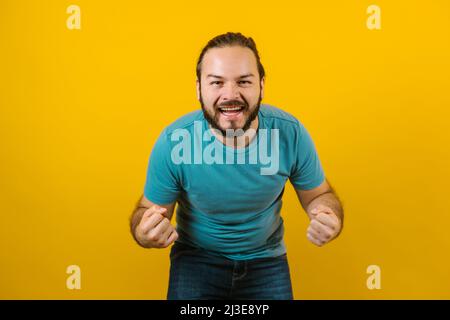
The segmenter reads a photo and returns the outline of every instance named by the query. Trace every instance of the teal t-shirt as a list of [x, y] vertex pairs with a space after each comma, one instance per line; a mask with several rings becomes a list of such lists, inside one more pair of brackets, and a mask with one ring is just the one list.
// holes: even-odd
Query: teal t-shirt
[[239, 260], [279, 256], [287, 252], [283, 238], [284, 231], [283, 222], [280, 213], [285, 185], [288, 179], [296, 189], [308, 190], [318, 186], [326, 179], [312, 139], [303, 125], [292, 115], [273, 106], [262, 104], [258, 114], [259, 124], [257, 134], [246, 148], [235, 148], [226, 146], [218, 140], [212, 132], [201, 110], [192, 112], [182, 117], [164, 129], [154, 146], [149, 161], [144, 192], [146, 198], [159, 205], [177, 202], [176, 219], [179, 237], [178, 242], [201, 248], [230, 259]]

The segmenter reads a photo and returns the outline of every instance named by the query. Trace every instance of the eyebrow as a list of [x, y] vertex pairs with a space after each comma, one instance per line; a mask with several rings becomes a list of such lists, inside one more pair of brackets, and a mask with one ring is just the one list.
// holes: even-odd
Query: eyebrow
[[[242, 75], [238, 78], [240, 79], [255, 76], [251, 73], [246, 74]], [[209, 77], [213, 77], [216, 78], [223, 79], [223, 77], [218, 75], [210, 74], [209, 75], [208, 73], [207, 78]]]

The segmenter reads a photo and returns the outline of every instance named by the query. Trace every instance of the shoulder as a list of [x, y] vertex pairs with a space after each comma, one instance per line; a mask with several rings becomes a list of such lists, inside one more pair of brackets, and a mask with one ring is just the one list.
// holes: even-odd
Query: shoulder
[[297, 132], [301, 134], [304, 129], [304, 127], [300, 120], [288, 112], [272, 105], [268, 104], [261, 104], [260, 113], [264, 120], [268, 125], [270, 127], [277, 128], [281, 128], [285, 129], [290, 128]]
[[195, 110], [184, 115], [179, 118], [167, 126], [164, 129], [162, 134], [166, 136], [166, 137], [171, 135], [174, 131], [184, 129], [188, 130], [193, 126], [196, 121], [203, 121], [204, 118], [202, 110]]
[[260, 111], [262, 116], [267, 120], [275, 120], [279, 121], [284, 122], [287, 124], [298, 125], [300, 124], [300, 121], [295, 117], [291, 114], [279, 108], [269, 104], [261, 104], [261, 106]]

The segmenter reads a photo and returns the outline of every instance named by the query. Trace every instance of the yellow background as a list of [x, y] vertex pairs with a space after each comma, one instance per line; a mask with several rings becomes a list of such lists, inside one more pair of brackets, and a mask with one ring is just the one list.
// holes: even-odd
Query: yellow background
[[[286, 189], [282, 214], [285, 220], [287, 245], [295, 299], [450, 298], [450, 200], [448, 184], [450, 177], [449, 87], [450, 79], [450, 6], [448, 1], [186, 1], [3, 1], [0, 9], [0, 299], [76, 299], [85, 298], [165, 299], [169, 269], [168, 250], [145, 250], [135, 245], [128, 231], [128, 218], [143, 189], [148, 157], [156, 138], [164, 127], [182, 115], [200, 107], [195, 95], [195, 63], [202, 47], [214, 36], [229, 31], [240, 32], [255, 39], [267, 72], [265, 101], [296, 115], [309, 130], [315, 142], [327, 176], [343, 201], [346, 211], [345, 230], [339, 239], [322, 248], [315, 247], [306, 240], [307, 219], [290, 185]], [[68, 290], [66, 268], [73, 263], [81, 267], [81, 290]], [[381, 30], [368, 30], [366, 9], [371, 3], [381, 7]], [[72, 3], [81, 7], [81, 30], [68, 30], [66, 9]], [[381, 290], [368, 290], [366, 268], [373, 264], [381, 267]]]

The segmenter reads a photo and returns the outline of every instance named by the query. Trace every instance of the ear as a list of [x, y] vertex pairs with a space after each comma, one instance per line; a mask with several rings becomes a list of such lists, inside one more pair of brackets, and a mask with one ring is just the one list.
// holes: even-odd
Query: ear
[[261, 92], [261, 99], [265, 98], [264, 97], [264, 89], [265, 81], [265, 77], [263, 77], [260, 82]]
[[196, 84], [196, 90], [197, 100], [201, 101], [200, 100], [200, 83], [198, 78], [197, 77]]

